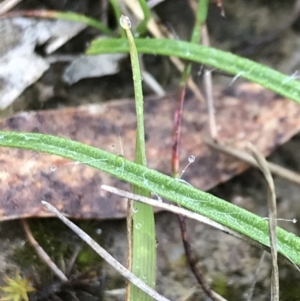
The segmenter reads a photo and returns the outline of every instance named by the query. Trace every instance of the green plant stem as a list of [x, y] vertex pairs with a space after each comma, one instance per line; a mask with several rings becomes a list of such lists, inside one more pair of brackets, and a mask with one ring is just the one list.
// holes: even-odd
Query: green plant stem
[[[181, 128], [183, 116], [183, 111], [185, 99], [187, 82], [191, 72], [191, 62], [185, 62], [184, 70], [183, 70], [179, 86], [180, 88], [178, 94], [177, 106], [174, 117], [173, 135], [172, 156], [171, 164], [173, 177], [179, 177], [180, 146], [181, 138]], [[191, 43], [197, 44], [200, 39], [202, 26], [205, 21], [207, 16], [208, 4], [208, 0], [198, 0], [198, 7], [196, 15], [196, 19], [193, 30], [191, 38]]]
[[[153, 192], [184, 207], [209, 218], [251, 239], [258, 244], [269, 247], [268, 221], [250, 212], [225, 201], [210, 194], [196, 189], [177, 180], [141, 165], [129, 161], [123, 158], [104, 151], [103, 150], [70, 140], [49, 135], [33, 133], [4, 132], [0, 131], [0, 146], [28, 149], [52, 154], [78, 161], [89, 166], [99, 169], [127, 182]], [[277, 244], [278, 252], [296, 265], [300, 265], [300, 238], [286, 231], [281, 228], [277, 227]]]
[[53, 18], [62, 19], [72, 21], [80, 22], [85, 24], [89, 26], [91, 26], [108, 35], [112, 35], [113, 34], [111, 30], [105, 25], [101, 22], [97, 20], [87, 16], [71, 12], [58, 12], [53, 15]]
[[148, 6], [146, 1], [144, 0], [139, 0], [139, 3], [142, 9], [144, 15], [143, 19], [138, 26], [136, 30], [137, 35], [139, 36], [143, 35], [147, 32], [147, 28], [148, 22], [151, 17], [151, 11]]
[[[154, 212], [151, 206], [137, 202], [133, 203], [134, 210], [132, 217], [133, 221], [132, 234], [132, 264], [131, 269], [133, 273], [142, 279], [147, 284], [151, 287], [154, 288], [156, 281], [156, 240], [154, 216]], [[144, 104], [142, 86], [142, 79], [140, 70], [138, 54], [135, 46], [134, 39], [130, 30], [130, 20], [126, 17], [122, 15], [120, 22], [126, 33], [129, 42], [135, 97], [137, 123], [136, 146], [136, 163], [145, 166], [147, 165], [145, 140], [144, 119]], [[129, 300], [151, 301], [151, 297], [137, 287], [130, 284], [129, 293]], [[150, 192], [146, 188], [133, 185], [133, 191], [134, 193], [145, 196], [150, 197]]]
[[[287, 76], [277, 71], [252, 61], [218, 49], [193, 44], [188, 42], [164, 39], [136, 39], [135, 42], [138, 52], [143, 53], [159, 55], [174, 56], [216, 68], [234, 75], [237, 77], [242, 77], [262, 85], [267, 88], [296, 102], [300, 103], [300, 82], [290, 76]], [[99, 39], [92, 42], [91, 46], [86, 53], [91, 54], [129, 52], [128, 41], [120, 39]]]
[[[116, 22], [118, 25], [122, 14], [118, 0], [109, 0], [109, 2], [112, 7], [114, 14]], [[126, 35], [123, 29], [121, 27], [120, 29], [120, 34], [122, 38], [126, 38]], [[120, 27], [122, 26], [118, 26]]]
[[[201, 33], [202, 27], [205, 22], [207, 17], [208, 7], [209, 1], [207, 0], [199, 0], [198, 3], [198, 8], [196, 14], [196, 19], [192, 33], [190, 42], [194, 44], [198, 44], [201, 38]], [[187, 79], [190, 75], [191, 69], [191, 64], [190, 62], [185, 64], [185, 67], [181, 78], [180, 85], [181, 87], [186, 84]]]
[[27, 10], [25, 11], [20, 11], [12, 12], [7, 14], [8, 17], [25, 16], [39, 18], [45, 18], [58, 19], [70, 21], [79, 22], [95, 28], [107, 35], [112, 36], [113, 32], [105, 25], [101, 22], [93, 18], [85, 16], [85, 15], [72, 12], [65, 12], [50, 10]]
[[196, 21], [193, 30], [191, 38], [191, 43], [196, 44], [198, 44], [201, 38], [201, 33], [202, 27], [206, 21], [207, 17], [209, 2], [209, 0], [198, 0], [198, 8], [196, 14]]

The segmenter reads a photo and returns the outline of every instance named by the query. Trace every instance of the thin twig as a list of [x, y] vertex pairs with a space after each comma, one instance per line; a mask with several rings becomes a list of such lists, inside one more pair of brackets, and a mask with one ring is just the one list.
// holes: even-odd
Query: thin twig
[[[205, 143], [214, 148], [224, 153], [228, 154], [241, 160], [255, 167], [258, 167], [258, 164], [249, 153], [243, 151], [232, 147], [223, 145], [212, 141], [207, 139], [205, 139]], [[289, 170], [276, 164], [269, 162], [267, 162], [268, 169], [272, 172], [271, 173], [287, 180], [297, 184], [300, 185], [300, 174], [297, 173]]]
[[3, 0], [1, 4], [0, 2], [0, 15], [1, 15], [7, 12], [13, 8], [15, 6], [23, 0], [4, 0], [4, 2]]
[[153, 75], [146, 70], [144, 69], [141, 70], [143, 80], [148, 87], [158, 96], [163, 96], [167, 93], [166, 92], [163, 88], [153, 76]]
[[[183, 114], [183, 110], [185, 98], [187, 81], [190, 76], [191, 70], [191, 63], [186, 63], [181, 79], [180, 88], [174, 120], [173, 138], [172, 157], [172, 176], [178, 178], [179, 176], [179, 164], [181, 140], [181, 130]], [[197, 266], [197, 262], [189, 241], [185, 219], [182, 215], [178, 215], [178, 220], [181, 232], [182, 241], [190, 268], [199, 284], [208, 297], [214, 301], [219, 300], [214, 294], [202, 273]], [[191, 42], [195, 44], [198, 43], [201, 38], [207, 15], [207, 11], [208, 1], [204, 0], [200, 0], [195, 8], [196, 21], [195, 22], [191, 37]], [[205, 80], [206, 78], [206, 90], [209, 102], [209, 107], [210, 109], [213, 102], [212, 91], [212, 85], [211, 74], [206, 73]], [[212, 138], [216, 139], [216, 129], [214, 134], [212, 129]], [[206, 32], [205, 42], [208, 43], [208, 33]], [[211, 129], [216, 128], [212, 124]], [[210, 113], [213, 110], [209, 110]], [[181, 174], [186, 170], [185, 169]]]
[[97, 243], [87, 234], [73, 223], [69, 220], [62, 214], [53, 206], [49, 203], [45, 201], [40, 201], [48, 210], [54, 214], [73, 231], [105, 260], [107, 262], [119, 272], [123, 276], [154, 299], [160, 301], [168, 301], [170, 300], [161, 295], [146, 284], [128, 270], [122, 265], [103, 248]]
[[261, 267], [265, 257], [266, 253], [266, 251], [263, 251], [263, 252], [257, 267], [253, 278], [254, 279], [251, 286], [249, 290], [249, 292], [247, 296], [247, 301], [252, 301], [253, 294], [256, 283], [260, 270]]
[[142, 196], [110, 186], [106, 185], [101, 185], [101, 188], [107, 191], [120, 196], [150, 205], [161, 209], [185, 216], [211, 226], [233, 236], [244, 240], [251, 241], [239, 233], [212, 220], [206, 217], [183, 208], [168, 203], [164, 203], [160, 201]]
[[[204, 84], [206, 95], [207, 104], [208, 108], [208, 112], [209, 126], [211, 138], [216, 141], [218, 135], [216, 122], [215, 111], [213, 93], [212, 72], [208, 70], [205, 70], [204, 75]], [[208, 27], [204, 24], [202, 27], [202, 44], [205, 46], [209, 47], [210, 45], [209, 36], [207, 28]]]
[[208, 297], [209, 297], [214, 301], [226, 300], [224, 298], [220, 296], [211, 289], [209, 285], [200, 271], [197, 267], [197, 261], [193, 252], [187, 236], [186, 221], [185, 223], [184, 216], [182, 215], [178, 215], [179, 223], [181, 230], [183, 244], [185, 251], [186, 256], [187, 256], [190, 267], [196, 279]]
[[[105, 190], [120, 196], [137, 201], [169, 211], [174, 213], [182, 217], [184, 216], [204, 223], [209, 225], [231, 235], [236, 237], [247, 241], [247, 238], [236, 232], [213, 221], [208, 218], [193, 212], [177, 206], [166, 203], [163, 203], [157, 200], [141, 196], [110, 186], [105, 185], [101, 185], [101, 188]], [[196, 272], [195, 274], [198, 281], [201, 286], [207, 294], [212, 300], [227, 301], [222, 296], [211, 290], [201, 274], [199, 272], [196, 267], [196, 263], [195, 258], [190, 250], [190, 246], [187, 239], [183, 239], [185, 248], [189, 248], [186, 253], [189, 260], [192, 264], [190, 264], [193, 272], [196, 268]], [[185, 227], [185, 222], [179, 225]], [[186, 230], [184, 228], [182, 232], [186, 234]]]
[[268, 196], [267, 201], [268, 199], [269, 219], [269, 231], [271, 252], [272, 264], [272, 270], [271, 293], [271, 301], [279, 301], [279, 276], [277, 258], [277, 240], [276, 236], [277, 218], [276, 195], [275, 191], [275, 187], [273, 179], [267, 163], [263, 155], [250, 143], [248, 143], [247, 147], [257, 162], [265, 178], [268, 185]]
[[141, 73], [143, 80], [143, 81], [156, 95], [160, 96], [164, 96], [166, 93], [164, 89], [163, 88], [153, 76], [153, 75], [146, 70], [142, 55], [140, 55], [140, 63]]
[[68, 281], [68, 279], [65, 275], [57, 266], [51, 259], [49, 256], [39, 244], [35, 239], [32, 233], [29, 225], [26, 219], [21, 219], [21, 221], [23, 228], [30, 243], [36, 251], [36, 252], [42, 261], [46, 263], [46, 264], [53, 272], [57, 277], [63, 281]]
[[66, 270], [66, 275], [68, 275], [69, 276], [74, 266], [74, 264], [77, 258], [79, 253], [82, 249], [82, 245], [81, 244], [77, 244], [71, 258], [68, 263]]
[[[172, 160], [171, 164], [172, 168], [172, 173], [174, 177], [178, 178], [179, 174], [180, 149], [181, 133], [183, 114], [183, 110], [186, 92], [186, 82], [181, 88], [179, 92], [177, 103], [177, 107], [174, 116], [173, 138], [172, 153]], [[197, 267], [196, 264], [196, 259], [192, 251], [192, 249], [188, 240], [187, 229], [184, 217], [182, 215], [178, 215], [178, 220], [181, 232], [182, 241], [184, 247], [188, 262], [193, 273], [195, 277], [205, 293], [213, 300], [216, 300], [213, 295], [212, 291], [209, 286], [204, 277]]]
[[185, 99], [186, 91], [186, 85], [184, 84], [181, 88], [178, 94], [177, 106], [176, 110], [174, 114], [173, 135], [172, 154], [171, 164], [173, 176], [177, 178], [179, 175], [179, 170], [180, 152], [180, 148], [181, 132], [182, 126], [183, 108]]
[[[149, 198], [145, 197], [107, 185], [101, 185], [101, 188], [114, 194], [137, 201], [168, 211], [172, 212], [176, 214], [180, 214], [187, 217], [198, 221], [211, 226], [225, 233], [235, 237], [249, 243], [254, 246], [267, 251], [270, 252], [270, 248], [244, 235], [218, 223], [206, 217], [199, 214], [180, 207]], [[291, 260], [287, 257], [280, 254], [279, 255], [282, 260], [296, 268], [299, 272], [300, 271], [299, 267]]]

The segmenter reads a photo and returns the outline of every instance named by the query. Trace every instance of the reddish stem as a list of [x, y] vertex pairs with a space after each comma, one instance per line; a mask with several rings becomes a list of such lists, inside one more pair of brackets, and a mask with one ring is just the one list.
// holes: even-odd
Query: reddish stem
[[179, 175], [180, 152], [180, 145], [181, 131], [182, 123], [183, 111], [184, 103], [186, 92], [186, 83], [181, 89], [179, 92], [177, 103], [177, 108], [174, 115], [174, 122], [173, 135], [172, 156], [171, 164], [172, 168], [172, 174], [174, 177], [178, 177]]

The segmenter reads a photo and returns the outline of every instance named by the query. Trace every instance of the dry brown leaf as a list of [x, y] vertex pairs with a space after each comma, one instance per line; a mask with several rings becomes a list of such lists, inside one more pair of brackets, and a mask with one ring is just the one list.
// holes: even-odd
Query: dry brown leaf
[[[76, 218], [120, 218], [126, 216], [126, 202], [99, 189], [101, 184], [113, 185], [121, 189], [129, 189], [129, 185], [119, 181], [97, 170], [54, 156], [29, 151], [1, 148], [0, 158], [1, 162], [0, 178], [1, 182], [0, 220], [38, 216], [48, 216], [40, 204], [40, 200], [46, 200], [70, 216]], [[219, 128], [219, 137], [221, 142], [228, 142], [237, 146], [245, 139], [253, 143], [266, 156], [279, 145], [285, 142], [300, 129], [300, 106], [254, 84], [243, 84], [229, 89], [215, 91], [217, 121]], [[133, 99], [100, 105], [90, 105], [77, 108], [70, 108], [59, 110], [21, 113], [0, 122], [0, 129], [47, 133], [69, 138], [107, 150], [120, 155], [119, 134], [121, 138], [125, 157], [133, 161], [135, 142], [135, 107]], [[205, 190], [229, 179], [245, 170], [247, 165], [207, 147], [202, 139], [207, 136], [207, 116], [205, 106], [196, 101], [193, 97], [189, 97], [185, 105], [182, 135], [182, 170], [188, 162], [188, 156], [199, 154], [196, 160], [184, 173], [183, 178], [196, 187]], [[150, 167], [168, 174], [170, 170], [173, 116], [175, 100], [171, 95], [162, 98], [150, 97], [145, 100], [148, 163]]]
[[49, 63], [42, 57], [35, 53], [36, 46], [46, 44], [45, 49], [46, 54], [52, 53], [74, 36], [84, 29], [86, 25], [79, 23], [61, 20], [55, 20], [35, 19], [18, 17], [14, 18], [0, 19], [0, 30], [1, 34], [0, 53], [0, 109], [2, 110], [10, 106], [21, 93], [29, 86], [39, 79], [49, 67]]

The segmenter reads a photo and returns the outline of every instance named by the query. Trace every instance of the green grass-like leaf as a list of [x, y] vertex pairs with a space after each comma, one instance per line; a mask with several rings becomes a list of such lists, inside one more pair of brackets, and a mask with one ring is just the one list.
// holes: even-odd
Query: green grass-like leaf
[[[208, 10], [209, 1], [207, 0], [199, 0], [198, 3], [198, 8], [196, 14], [196, 20], [193, 29], [191, 37], [190, 43], [197, 44], [200, 42], [202, 32], [202, 28], [206, 21]], [[184, 71], [183, 71], [180, 83], [180, 87], [185, 85], [187, 80], [190, 75], [191, 71], [191, 62], [186, 62], [185, 65]]]
[[112, 35], [113, 34], [111, 30], [105, 25], [101, 22], [93, 18], [80, 14], [72, 12], [54, 12], [53, 14], [53, 18], [56, 19], [60, 19], [77, 22], [83, 23], [87, 25], [95, 28], [104, 33], [108, 35]]
[[[122, 14], [121, 9], [119, 5], [119, 4], [118, 0], [109, 0], [109, 2], [111, 6], [114, 13], [114, 16], [117, 24], [118, 24]], [[119, 25], [120, 33], [120, 34], [122, 38], [126, 38], [126, 35], [122, 27]]]
[[143, 19], [138, 26], [136, 30], [136, 33], [138, 36], [143, 35], [146, 33], [147, 29], [148, 22], [151, 17], [151, 10], [150, 10], [146, 1], [147, 0], [138, 0], [140, 5], [143, 12]]
[[8, 14], [11, 16], [19, 16], [17, 15], [39, 18], [43, 18], [58, 19], [82, 23], [95, 28], [99, 30], [101, 32], [107, 35], [112, 36], [113, 32], [105, 25], [101, 22], [91, 17], [86, 16], [82, 14], [71, 12], [66, 12], [50, 10], [28, 10], [24, 11], [19, 11]]
[[[132, 236], [132, 261], [131, 271], [137, 276], [141, 277], [146, 284], [153, 288], [155, 287], [156, 279], [156, 240], [154, 214], [153, 208], [151, 206], [137, 202], [133, 202], [134, 210], [132, 221], [133, 219]], [[144, 119], [144, 104], [142, 86], [142, 79], [140, 69], [138, 54], [135, 46], [134, 39], [131, 33], [128, 18], [123, 16], [120, 22], [123, 26], [126, 32], [130, 47], [130, 54], [133, 78], [135, 99], [137, 124], [136, 147], [136, 156], [135, 163], [145, 166], [147, 165], [146, 154]], [[131, 287], [129, 291], [129, 300], [152, 301], [151, 297], [137, 287], [131, 284]], [[134, 185], [133, 190], [134, 193], [148, 197], [150, 197], [150, 192], [148, 189]]]
[[[263, 86], [270, 89], [275, 92], [299, 103], [300, 103], [300, 82], [292, 78], [272, 69], [252, 61], [218, 49], [193, 44], [188, 42], [164, 39], [135, 39], [136, 46], [139, 53], [144, 53], [158, 55], [174, 56], [191, 61], [210, 66], [229, 73], [235, 76], [239, 76], [262, 85]], [[91, 47], [87, 50], [87, 54], [114, 53], [123, 53], [129, 52], [128, 41], [121, 39], [99, 39], [92, 42]]]
[[[138, 164], [129, 161], [123, 158], [104, 151], [100, 149], [70, 140], [53, 136], [34, 133], [0, 132], [0, 146], [20, 148], [44, 152], [75, 160], [108, 173], [120, 179], [137, 186], [151, 191], [184, 207], [209, 218], [251, 239], [257, 243], [265, 246], [269, 246], [268, 222], [264, 219], [250, 212], [225, 201], [212, 195], [185, 184], [180, 181]], [[297, 265], [300, 265], [300, 238], [286, 231], [281, 228], [277, 227], [277, 240], [278, 252]]]

